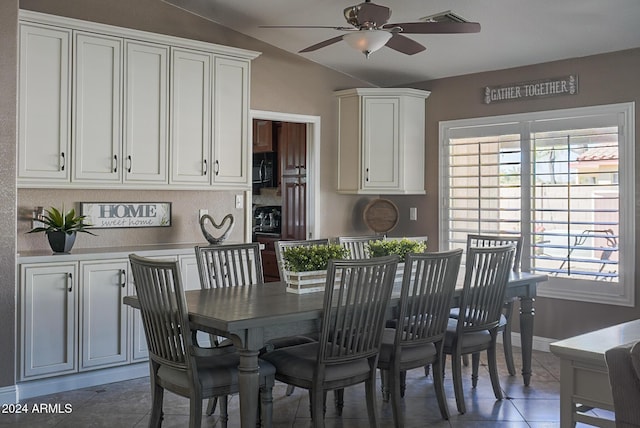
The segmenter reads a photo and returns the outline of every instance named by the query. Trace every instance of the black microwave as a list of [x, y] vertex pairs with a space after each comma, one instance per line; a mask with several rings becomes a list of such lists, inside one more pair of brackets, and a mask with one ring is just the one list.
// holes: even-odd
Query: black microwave
[[277, 187], [277, 156], [271, 152], [269, 153], [254, 153], [253, 158], [252, 179], [254, 190], [255, 188], [270, 187]]

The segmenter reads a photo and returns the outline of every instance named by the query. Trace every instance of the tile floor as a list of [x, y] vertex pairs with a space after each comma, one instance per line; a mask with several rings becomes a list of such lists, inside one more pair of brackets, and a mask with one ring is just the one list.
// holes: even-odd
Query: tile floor
[[[476, 389], [471, 389], [470, 368], [465, 368], [464, 379], [467, 413], [461, 415], [457, 413], [450, 371], [446, 371], [445, 386], [451, 417], [449, 421], [442, 420], [439, 413], [431, 377], [425, 377], [423, 369], [412, 370], [407, 375], [407, 389], [403, 404], [406, 427], [473, 427], [544, 428], [559, 427], [559, 359], [550, 353], [534, 351], [531, 386], [524, 387], [521, 376], [509, 377], [501, 351], [499, 360], [501, 384], [506, 399], [495, 401], [485, 361], [481, 362], [480, 378]], [[18, 415], [0, 414], [0, 426], [35, 427], [147, 427], [151, 403], [148, 377], [132, 380], [65, 392], [26, 400], [24, 404], [54, 403], [70, 409], [71, 413], [51, 415], [34, 414]], [[278, 383], [274, 389], [274, 427], [311, 427], [307, 391], [297, 388], [292, 396], [285, 396], [286, 385]], [[325, 421], [325, 427], [369, 428], [363, 386], [355, 386], [345, 390], [345, 404], [342, 416], [337, 416], [332, 406], [328, 405]], [[165, 392], [163, 427], [188, 427], [188, 400]], [[391, 403], [384, 403], [378, 394], [378, 411], [381, 428], [393, 426]], [[232, 396], [229, 406], [229, 427], [240, 427], [238, 396]], [[220, 427], [217, 411], [212, 417], [203, 417], [203, 427]], [[520, 369], [519, 348], [515, 348], [516, 368]], [[328, 404], [333, 397], [329, 393]]]

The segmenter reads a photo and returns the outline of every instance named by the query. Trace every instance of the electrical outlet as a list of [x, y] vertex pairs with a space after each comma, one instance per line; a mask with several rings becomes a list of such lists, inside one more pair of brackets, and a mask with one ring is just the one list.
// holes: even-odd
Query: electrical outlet
[[239, 194], [235, 195], [235, 208], [238, 209], [243, 209], [244, 203], [244, 199], [242, 194]]
[[417, 208], [415, 207], [411, 207], [410, 210], [410, 216], [409, 216], [411, 221], [416, 221], [417, 219]]
[[198, 216], [198, 222], [199, 222], [203, 215], [209, 214], [207, 209], [199, 209]]

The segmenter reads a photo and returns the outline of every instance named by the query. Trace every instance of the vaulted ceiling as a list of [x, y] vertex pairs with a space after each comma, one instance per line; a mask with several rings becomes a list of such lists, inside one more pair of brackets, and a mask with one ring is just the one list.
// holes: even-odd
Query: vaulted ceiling
[[[481, 23], [480, 33], [460, 34], [411, 34], [406, 36], [426, 46], [426, 50], [411, 56], [384, 47], [367, 58], [343, 41], [300, 55], [310, 60], [379, 86], [394, 86], [432, 79], [507, 68], [640, 47], [640, 0], [376, 0], [377, 4], [389, 7], [392, 12], [390, 22], [415, 22], [424, 17], [449, 10], [468, 21]], [[355, 0], [163, 0], [240, 32], [294, 53], [324, 40], [339, 36], [346, 32], [328, 28], [260, 28], [267, 25], [349, 26], [342, 13], [345, 8], [359, 3]]]

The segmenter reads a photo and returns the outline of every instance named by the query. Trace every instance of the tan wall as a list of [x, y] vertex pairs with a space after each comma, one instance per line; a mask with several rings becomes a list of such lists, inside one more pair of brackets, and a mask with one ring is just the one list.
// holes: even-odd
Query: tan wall
[[[408, 218], [408, 209], [412, 206], [418, 207], [418, 222], [404, 221], [393, 233], [399, 235], [429, 235], [429, 250], [436, 250], [438, 243], [438, 189], [439, 183], [438, 160], [438, 125], [440, 121], [607, 104], [640, 101], [640, 89], [637, 72], [640, 68], [640, 48], [614, 53], [547, 63], [537, 65], [417, 83], [408, 86], [432, 91], [427, 103], [426, 183], [427, 197], [391, 198], [398, 204], [404, 218]], [[640, 307], [633, 308], [576, 302], [564, 300], [539, 298], [536, 303], [535, 335], [550, 338], [563, 338], [633, 319], [640, 318]], [[524, 101], [498, 103], [487, 105], [483, 103], [483, 87], [489, 86], [561, 76], [575, 73], [579, 77], [579, 95]], [[640, 266], [640, 240], [636, 237], [636, 266]], [[640, 150], [636, 150], [636, 167], [640, 172]], [[636, 173], [636, 192], [640, 192], [640, 174]], [[636, 108], [636, 124], [640, 123], [640, 104]], [[636, 289], [636, 302], [640, 301], [640, 290]], [[639, 213], [637, 209], [636, 214], [636, 224], [640, 226]], [[640, 276], [639, 270], [636, 274], [636, 285]], [[640, 133], [636, 131], [636, 147]], [[637, 227], [636, 235], [640, 235], [640, 227]]]
[[5, 0], [0, 3], [0, 70], [0, 129], [0, 207], [0, 324], [0, 373], [0, 387], [14, 384], [15, 364], [15, 331], [16, 299], [15, 272], [16, 188], [15, 182], [16, 166], [15, 162], [16, 152], [16, 95], [17, 25], [18, 0]]

